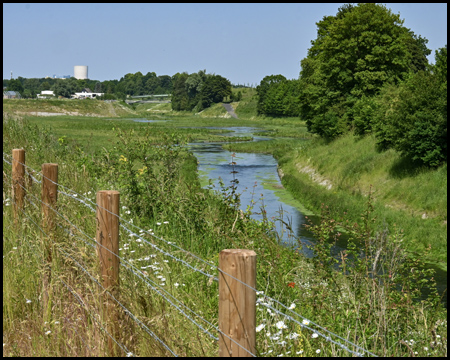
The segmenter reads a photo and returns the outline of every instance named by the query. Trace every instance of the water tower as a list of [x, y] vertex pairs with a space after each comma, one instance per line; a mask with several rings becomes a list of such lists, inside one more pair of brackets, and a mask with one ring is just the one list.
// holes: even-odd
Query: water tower
[[77, 79], [88, 79], [88, 66], [74, 66], [74, 77]]

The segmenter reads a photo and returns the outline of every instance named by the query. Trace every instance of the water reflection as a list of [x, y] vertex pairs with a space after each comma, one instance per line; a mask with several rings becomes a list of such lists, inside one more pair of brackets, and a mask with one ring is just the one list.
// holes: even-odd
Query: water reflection
[[[241, 200], [240, 209], [246, 211], [248, 206], [253, 206], [251, 218], [258, 220], [263, 220], [262, 209], [266, 210], [266, 215], [268, 219], [275, 221], [277, 231], [281, 238], [282, 243], [298, 249], [298, 244], [296, 238], [300, 238], [303, 244], [313, 245], [315, 241], [313, 235], [302, 226], [307, 222], [304, 215], [295, 207], [283, 202], [278, 195], [283, 188], [277, 172], [277, 162], [273, 156], [268, 154], [244, 153], [235, 153], [235, 157], [232, 157], [233, 152], [223, 149], [221, 143], [192, 143], [189, 147], [198, 160], [198, 168], [200, 175], [203, 179], [211, 179], [216, 190], [220, 190], [219, 178], [221, 178], [225, 186], [230, 186], [233, 179], [238, 179], [237, 189]], [[254, 136], [253, 132], [260, 129], [245, 127], [233, 127], [229, 128], [209, 127], [213, 129], [226, 129], [231, 131], [222, 135], [227, 136], [253, 136], [254, 140], [259, 141], [268, 140], [268, 138]], [[312, 252], [304, 246], [304, 252], [312, 257]], [[279, 219], [283, 220], [291, 231], [286, 228]], [[342, 249], [336, 249], [337, 253]], [[235, 165], [230, 164], [234, 161]]]

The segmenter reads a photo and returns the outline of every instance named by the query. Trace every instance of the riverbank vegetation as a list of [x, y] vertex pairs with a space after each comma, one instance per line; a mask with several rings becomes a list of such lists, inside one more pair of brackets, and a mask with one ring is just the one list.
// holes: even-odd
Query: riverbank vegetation
[[[24, 147], [27, 165], [38, 170], [43, 162], [60, 163], [59, 183], [76, 192], [81, 199], [94, 200], [94, 194], [100, 189], [115, 189], [121, 191], [121, 216], [129, 227], [136, 225], [145, 230], [134, 236], [121, 232], [121, 257], [145, 267], [148, 277], [213, 324], [217, 322], [217, 284], [148, 246], [140, 237], [208, 272], [213, 270], [172, 247], [172, 242], [217, 266], [217, 253], [224, 248], [252, 248], [257, 254], [257, 288], [299, 313], [308, 320], [298, 319], [305, 324], [314, 322], [380, 356], [446, 356], [447, 334], [446, 311], [442, 306], [430, 270], [422, 271], [421, 260], [408, 256], [402, 243], [403, 235], [400, 229], [380, 232], [372, 223], [372, 198], [367, 196], [366, 209], [356, 227], [352, 222], [341, 224], [350, 235], [348, 251], [343, 252], [338, 265], [330, 253], [329, 235], [335, 234], [338, 221], [324, 206], [321, 223], [310, 226], [318, 240], [313, 259], [280, 245], [269, 221], [256, 222], [237, 210], [238, 195], [228, 183], [217, 193], [200, 188], [196, 174], [196, 160], [180, 145], [187, 140], [182, 133], [172, 134], [173, 128], [157, 127], [156, 123], [138, 124], [125, 121], [114, 127], [113, 136], [115, 140], [99, 152], [90, 152], [73, 141], [63, 141], [28, 121], [3, 115], [3, 151], [7, 154], [14, 148]], [[52, 266], [52, 309], [50, 318], [43, 318], [41, 299], [43, 262], [40, 244], [39, 207], [35, 208], [33, 195], [39, 198], [40, 186], [33, 186], [27, 196], [26, 216], [21, 216], [19, 228], [13, 225], [10, 186], [10, 165], [4, 165], [3, 235], [4, 270], [3, 311], [4, 356], [96, 356], [105, 354], [107, 336], [100, 329], [98, 294], [102, 291], [77, 264], [81, 264], [86, 271], [97, 277], [95, 251], [87, 245], [78, 227], [89, 234], [95, 233], [95, 219], [90, 210], [71, 197], [58, 196], [58, 211], [68, 217], [72, 224], [60, 219], [61, 229], [55, 233]], [[218, 344], [195, 326], [129, 271], [121, 267], [121, 303], [177, 354], [185, 356], [215, 356]], [[309, 331], [263, 307], [265, 300], [261, 297], [256, 324], [265, 330], [257, 333], [257, 355], [314, 356], [349, 356], [347, 351], [334, 347]], [[120, 320], [121, 334], [118, 339], [128, 351], [139, 356], [154, 355], [166, 356], [170, 353], [125, 315]], [[363, 243], [367, 256], [360, 257], [356, 246]], [[420, 301], [422, 287], [427, 288], [427, 296]], [[151, 237], [148, 232], [153, 232], [164, 241]], [[63, 231], [69, 226], [72, 236]], [[91, 143], [101, 131], [95, 131]], [[88, 123], [104, 121], [97, 118]]]

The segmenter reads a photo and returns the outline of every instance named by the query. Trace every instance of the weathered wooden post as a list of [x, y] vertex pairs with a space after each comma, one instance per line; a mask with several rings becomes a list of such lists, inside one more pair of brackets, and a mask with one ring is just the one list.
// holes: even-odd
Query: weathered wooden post
[[14, 223], [17, 224], [18, 220], [18, 216], [19, 210], [23, 210], [25, 191], [25, 150], [21, 149], [12, 149], [12, 177], [13, 185], [12, 189], [13, 193], [14, 211]]
[[[97, 251], [100, 262], [100, 271], [103, 287], [110, 292], [116, 299], [119, 291], [119, 217], [119, 192], [112, 190], [97, 191], [97, 230], [96, 234], [97, 246]], [[113, 299], [105, 291], [102, 295], [103, 313], [103, 318], [106, 323], [107, 331], [115, 338], [118, 334], [118, 312]], [[119, 355], [117, 346], [110, 337], [108, 340], [109, 356]]]
[[242, 346], [239, 346], [221, 333], [219, 333], [219, 356], [224, 357], [246, 357], [251, 356], [256, 353], [256, 295], [255, 291], [244, 284], [246, 284], [253, 288], [256, 288], [256, 254], [253, 250], [231, 249], [227, 249], [219, 252], [219, 330]]
[[42, 188], [41, 195], [42, 227], [47, 236], [43, 235], [42, 239], [44, 247], [44, 258], [46, 261], [43, 277], [43, 298], [44, 318], [48, 322], [50, 319], [52, 303], [51, 298], [51, 287], [50, 289], [51, 273], [50, 265], [52, 262], [52, 251], [53, 233], [55, 225], [55, 214], [57, 199], [58, 183], [58, 164], [52, 163], [44, 163], [42, 166]]

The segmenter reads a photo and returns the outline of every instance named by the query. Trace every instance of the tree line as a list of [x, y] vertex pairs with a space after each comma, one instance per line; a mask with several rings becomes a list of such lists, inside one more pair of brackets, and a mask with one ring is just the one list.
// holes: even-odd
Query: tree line
[[19, 91], [24, 98], [36, 98], [37, 94], [44, 90], [53, 90], [56, 96], [60, 96], [68, 98], [76, 92], [81, 92], [84, 88], [88, 88], [95, 92], [105, 94], [105, 98], [112, 99], [125, 99], [127, 95], [134, 96], [152, 94], [168, 94], [172, 92], [173, 86], [173, 77], [168, 75], [163, 75], [157, 76], [155, 72], [149, 72], [144, 76], [140, 71], [134, 74], [128, 73], [119, 80], [110, 80], [102, 81], [88, 79], [78, 80], [73, 77], [66, 79], [40, 78], [24, 78], [19, 76], [17, 79], [3, 79], [3, 87], [8, 90]]
[[[231, 90], [232, 86], [229, 80], [219, 75], [206, 73], [206, 69], [190, 75], [186, 72], [176, 74], [172, 76], [165, 75], [157, 76], [155, 72], [148, 72], [145, 76], [140, 72], [127, 74], [119, 80], [109, 80], [101, 82], [97, 80], [78, 80], [72, 77], [68, 79], [39, 78], [24, 78], [20, 77], [11, 80], [3, 79], [3, 86], [8, 90], [19, 91], [24, 98], [34, 98], [43, 90], [53, 90], [56, 96], [68, 98], [76, 92], [81, 92], [84, 88], [88, 88], [95, 92], [104, 94], [100, 99], [114, 99], [125, 100], [127, 95], [134, 96], [152, 94], [172, 94], [172, 106], [174, 110], [191, 110], [200, 111], [216, 103], [229, 99], [231, 101], [240, 101], [241, 93], [233, 94]], [[244, 85], [235, 85], [236, 88]]]
[[394, 148], [412, 160], [433, 167], [447, 161], [447, 45], [435, 52], [435, 65], [428, 64], [427, 56], [432, 53], [427, 47], [428, 40], [403, 26], [404, 20], [382, 5], [368, 3], [355, 5], [347, 4], [339, 8], [336, 16], [325, 16], [317, 24], [317, 38], [313, 41], [306, 58], [302, 59], [299, 79], [288, 80], [282, 75], [267, 75], [257, 87], [258, 98], [257, 113], [269, 116], [298, 116], [305, 121], [309, 131], [330, 141], [352, 130], [356, 135], [375, 134], [379, 150]]

